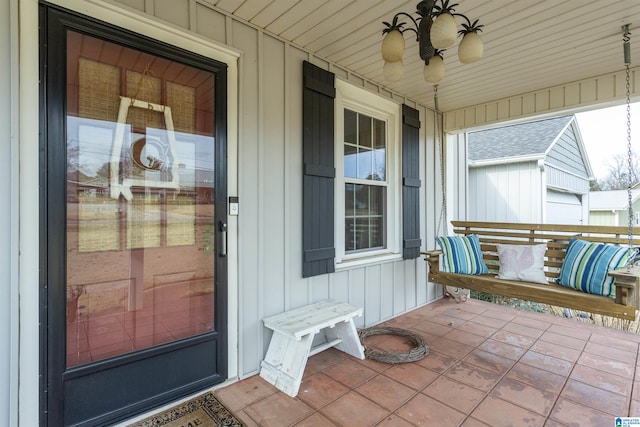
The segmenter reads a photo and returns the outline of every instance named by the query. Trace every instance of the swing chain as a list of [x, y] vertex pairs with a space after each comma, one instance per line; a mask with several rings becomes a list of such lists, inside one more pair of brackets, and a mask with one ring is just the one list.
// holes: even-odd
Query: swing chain
[[438, 105], [438, 86], [437, 83], [434, 87], [435, 122], [435, 147], [439, 155], [439, 163], [440, 171], [442, 204], [435, 236], [436, 242], [444, 223], [445, 231], [442, 235], [446, 235], [447, 202], [446, 197], [445, 164], [444, 163], [445, 159], [444, 154], [444, 141], [441, 134], [440, 117]]
[[632, 188], [634, 181], [633, 156], [631, 140], [631, 117], [630, 62], [630, 39], [629, 24], [622, 26], [623, 35], [624, 60], [626, 72], [626, 108], [627, 130], [628, 187], [627, 191], [628, 201], [628, 247], [631, 252], [633, 243], [633, 233], [634, 221]]

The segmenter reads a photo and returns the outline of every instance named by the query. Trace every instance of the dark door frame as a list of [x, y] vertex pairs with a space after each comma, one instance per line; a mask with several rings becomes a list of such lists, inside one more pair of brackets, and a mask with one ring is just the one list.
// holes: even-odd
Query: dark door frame
[[[125, 45], [212, 72], [216, 75], [215, 91], [216, 225], [227, 222], [227, 68], [225, 64], [111, 25], [41, 2], [39, 9], [40, 35], [40, 116], [39, 120], [40, 132], [40, 271], [40, 422], [42, 426], [77, 425], [108, 425], [222, 382], [227, 378], [227, 316], [228, 274], [226, 258], [216, 255], [215, 294], [215, 332], [154, 347], [134, 353], [78, 367], [66, 369], [66, 334], [66, 129], [66, 31], [71, 30]], [[154, 364], [155, 369], [170, 369], [188, 379], [185, 383], [154, 384], [150, 364]], [[115, 397], [115, 405], [103, 404], [104, 397], [112, 397], [124, 383], [141, 390], [131, 402], [131, 396]], [[215, 354], [215, 361], [202, 378], [189, 360], [205, 356]], [[224, 240], [221, 232], [215, 235], [216, 248], [221, 248]], [[104, 379], [115, 372], [115, 376], [125, 376], [127, 380], [111, 381]], [[68, 420], [69, 411], [80, 411], [80, 416]], [[99, 381], [107, 381], [108, 387], [96, 390]], [[89, 401], [95, 408], [74, 408], [74, 405], [86, 406]]]

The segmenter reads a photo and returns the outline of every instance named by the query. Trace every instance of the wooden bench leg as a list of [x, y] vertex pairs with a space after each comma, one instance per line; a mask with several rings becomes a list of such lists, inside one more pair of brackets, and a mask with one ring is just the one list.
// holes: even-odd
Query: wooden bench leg
[[359, 338], [353, 319], [353, 317], [347, 321], [338, 323], [332, 328], [326, 328], [323, 330], [328, 341], [337, 340], [341, 341], [334, 347], [361, 360], [365, 359], [364, 350]]
[[313, 334], [304, 335], [300, 340], [295, 340], [274, 330], [265, 359], [262, 361], [260, 375], [265, 380], [292, 397], [297, 395], [300, 385], [313, 340]]

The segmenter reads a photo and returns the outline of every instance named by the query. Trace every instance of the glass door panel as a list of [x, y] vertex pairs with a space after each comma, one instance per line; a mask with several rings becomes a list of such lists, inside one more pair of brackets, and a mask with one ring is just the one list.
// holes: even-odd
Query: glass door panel
[[114, 357], [214, 331], [215, 277], [215, 160], [214, 73], [70, 30], [67, 37], [66, 237], [66, 364], [69, 368]]

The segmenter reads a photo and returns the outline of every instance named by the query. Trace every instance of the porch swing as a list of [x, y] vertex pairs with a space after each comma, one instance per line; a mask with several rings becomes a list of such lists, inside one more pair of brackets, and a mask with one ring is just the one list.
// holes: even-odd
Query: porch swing
[[[629, 24], [622, 26], [626, 78], [628, 181], [628, 226], [573, 225], [458, 221], [452, 221], [453, 235], [442, 234], [441, 226], [446, 220], [446, 195], [442, 136], [438, 135], [440, 119], [436, 118], [436, 137], [441, 139], [435, 145], [440, 151], [440, 168], [442, 188], [442, 207], [436, 233], [436, 240], [441, 249], [422, 252], [428, 264], [428, 281], [445, 286], [445, 291], [459, 302], [464, 301], [469, 290], [556, 306], [633, 321], [638, 307], [638, 287], [640, 283], [640, 267], [634, 264], [640, 245], [640, 232], [634, 231], [632, 197], [633, 183], [630, 108], [630, 63]], [[434, 89], [435, 108], [438, 113], [437, 85]]]

